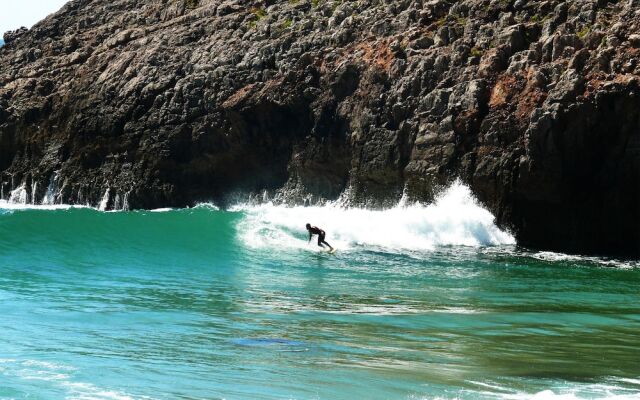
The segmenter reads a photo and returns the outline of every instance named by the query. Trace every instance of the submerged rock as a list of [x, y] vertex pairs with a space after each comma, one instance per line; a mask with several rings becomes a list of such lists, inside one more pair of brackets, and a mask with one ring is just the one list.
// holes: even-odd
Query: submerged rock
[[19, 187], [33, 188], [28, 199], [99, 205], [107, 209], [124, 206], [135, 208], [180, 207], [204, 200], [226, 201], [238, 192], [275, 192], [276, 200], [305, 203], [339, 198], [353, 204], [387, 207], [400, 199], [430, 201], [439, 189], [460, 177], [495, 215], [500, 226], [510, 228], [523, 245], [557, 250], [637, 255], [640, 251], [640, 106], [638, 34], [640, 15], [634, 2], [548, 0], [543, 2], [471, 0], [365, 1], [351, 2], [325, 1], [143, 0], [72, 0], [61, 10], [30, 29], [5, 34], [6, 45], [0, 49], [0, 181], [5, 197]]

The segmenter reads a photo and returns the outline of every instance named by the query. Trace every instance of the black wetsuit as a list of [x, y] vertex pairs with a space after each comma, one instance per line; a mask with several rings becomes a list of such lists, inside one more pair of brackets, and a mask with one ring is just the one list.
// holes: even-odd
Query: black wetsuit
[[309, 229], [308, 227], [309, 235], [309, 241], [311, 240], [312, 236], [312, 235], [317, 234], [318, 236], [318, 246], [323, 247], [323, 243], [330, 247], [329, 248], [333, 249], [331, 245], [325, 241], [326, 232], [321, 229], [317, 227], [310, 227]]

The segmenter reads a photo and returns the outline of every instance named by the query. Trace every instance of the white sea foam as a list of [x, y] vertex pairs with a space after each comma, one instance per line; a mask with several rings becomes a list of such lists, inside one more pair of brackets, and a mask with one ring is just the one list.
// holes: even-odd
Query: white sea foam
[[[528, 393], [510, 393], [500, 394], [494, 397], [501, 399], [510, 400], [572, 400], [595, 399], [622, 400], [640, 399], [640, 391], [628, 387], [624, 383], [624, 379], [611, 378], [601, 383], [573, 383], [565, 382], [553, 384], [555, 387], [537, 392], [532, 394]], [[509, 389], [497, 387], [497, 389], [506, 391]]]
[[[93, 384], [84, 382], [79, 382], [74, 379], [74, 374], [79, 370], [70, 366], [57, 363], [35, 360], [0, 359], [0, 376], [17, 378], [27, 381], [37, 381], [44, 382], [52, 388], [59, 388], [65, 391], [65, 398], [69, 399], [114, 400], [131, 400], [135, 398], [130, 395], [117, 390], [104, 389]], [[151, 399], [145, 396], [139, 398], [146, 399]]]
[[602, 265], [603, 266], [607, 266], [624, 269], [640, 268], [640, 261], [623, 261], [612, 259], [608, 259], [600, 257], [587, 256], [573, 255], [547, 251], [540, 251], [531, 254], [531, 257], [544, 261], [559, 262], [557, 261], [578, 262], [589, 262]]
[[639, 385], [640, 387], [640, 377], [639, 379], [625, 378], [620, 378], [619, 381], [626, 383], [634, 384], [635, 385]]
[[640, 268], [640, 260], [626, 259], [619, 259], [604, 257], [579, 255], [575, 255], [548, 251], [536, 251], [514, 248], [486, 248], [482, 251], [487, 254], [506, 255], [511, 255], [517, 257], [526, 257], [542, 261], [550, 262], [555, 264], [560, 263], [564, 263], [572, 267], [581, 266], [586, 266], [590, 267], [597, 266], [606, 268], [627, 269], [635, 269]]
[[87, 206], [58, 204], [38, 205], [22, 203], [16, 203], [4, 200], [0, 200], [0, 210], [57, 210], [65, 210], [73, 208], [90, 208]]
[[361, 245], [388, 250], [431, 250], [438, 246], [454, 245], [475, 247], [516, 243], [513, 236], [497, 227], [492, 214], [477, 203], [469, 188], [460, 183], [455, 183], [439, 196], [432, 205], [401, 205], [384, 211], [341, 207], [335, 204], [321, 207], [287, 207], [268, 204], [256, 206], [238, 206], [233, 209], [246, 212], [247, 216], [238, 226], [240, 236], [246, 245], [253, 247], [277, 247], [304, 248], [308, 247], [305, 227], [306, 222], [318, 226], [327, 231], [327, 241], [333, 246], [343, 250]]
[[602, 383], [587, 383], [548, 381], [550, 388], [534, 393], [528, 393], [514, 390], [513, 387], [494, 382], [467, 381], [474, 385], [486, 389], [464, 389], [460, 391], [460, 397], [442, 397], [434, 396], [426, 397], [413, 395], [407, 396], [408, 400], [458, 399], [475, 398], [503, 400], [585, 400], [589, 399], [618, 400], [635, 400], [640, 399], [640, 392], [629, 388], [622, 384], [628, 379], [612, 378]]
[[172, 208], [156, 208], [158, 209], [154, 209], [150, 210], [150, 212], [159, 213], [165, 212], [169, 212], [175, 210]]
[[219, 207], [212, 203], [206, 202], [208, 203], [199, 203], [194, 207], [192, 208], [199, 209], [206, 209], [214, 211], [216, 211], [220, 210]]
[[640, 393], [615, 393], [617, 389], [619, 391], [624, 389], [599, 387], [599, 385], [595, 384], [588, 387], [577, 387], [566, 392], [547, 390], [542, 391], [532, 395], [515, 395], [505, 398], [512, 399], [547, 400], [571, 400], [594, 399], [623, 400], [636, 400], [640, 397]]

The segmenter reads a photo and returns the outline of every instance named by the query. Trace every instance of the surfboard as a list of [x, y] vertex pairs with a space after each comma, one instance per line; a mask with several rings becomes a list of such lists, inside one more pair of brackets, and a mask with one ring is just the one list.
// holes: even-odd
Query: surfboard
[[335, 254], [337, 250], [334, 248], [335, 249], [328, 250], [327, 253], [330, 254]]

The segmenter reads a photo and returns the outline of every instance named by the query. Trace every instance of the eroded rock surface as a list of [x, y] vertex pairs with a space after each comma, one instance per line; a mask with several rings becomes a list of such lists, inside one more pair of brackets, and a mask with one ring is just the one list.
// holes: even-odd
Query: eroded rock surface
[[35, 202], [48, 201], [101, 205], [105, 208], [184, 206], [205, 200], [225, 201], [232, 193], [269, 191], [278, 201], [315, 202], [342, 196], [353, 204], [392, 205], [404, 194], [412, 200], [430, 201], [441, 187], [460, 177], [495, 214], [500, 225], [512, 229], [521, 244], [556, 250], [639, 255], [640, 249], [640, 2], [636, 0], [515, 1], [511, 0], [370, 0], [348, 1], [314, 0], [263, 1], [203, 0], [73, 0], [60, 11], [30, 29], [5, 34], [6, 45], [0, 49], [0, 177], [3, 197]]

